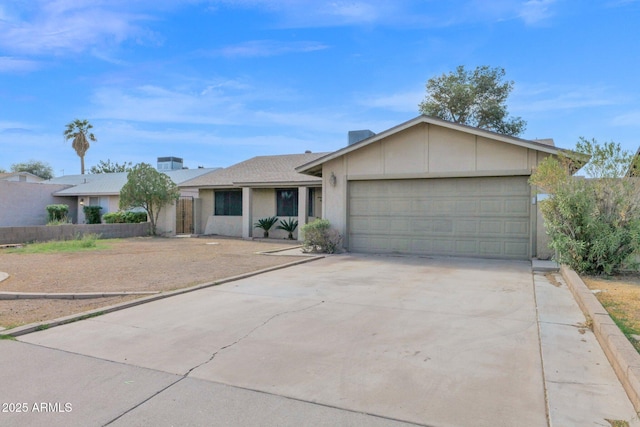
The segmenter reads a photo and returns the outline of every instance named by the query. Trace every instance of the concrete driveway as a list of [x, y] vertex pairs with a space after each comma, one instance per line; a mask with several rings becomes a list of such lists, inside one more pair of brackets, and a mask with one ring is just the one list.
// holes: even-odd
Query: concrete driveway
[[[19, 342], [0, 341], [0, 362], [3, 366], [1, 402], [25, 402], [30, 407], [26, 414], [0, 413], [0, 422], [41, 425], [399, 425], [406, 423], [434, 426], [548, 426], [548, 412], [554, 425], [608, 425], [604, 419], [635, 421], [626, 396], [603, 360], [571, 355], [570, 360], [545, 355], [545, 342], [554, 347], [568, 345], [576, 352], [572, 339], [589, 346], [588, 353], [598, 353], [596, 340], [583, 332], [557, 334], [554, 325], [565, 325], [555, 310], [574, 310], [557, 306], [559, 287], [551, 285], [542, 275], [533, 276], [528, 262], [342, 255], [233, 282], [20, 337]], [[69, 403], [73, 410], [35, 413], [30, 406], [39, 402]], [[552, 379], [569, 363], [577, 378]], [[592, 397], [586, 408], [573, 409], [578, 394]], [[562, 386], [582, 381], [588, 384], [590, 391]], [[590, 424], [566, 424], [562, 422], [581, 422], [585, 416]], [[543, 304], [535, 305], [537, 291]], [[584, 369], [576, 368], [574, 363], [585, 363]], [[546, 397], [555, 399], [547, 406]]]

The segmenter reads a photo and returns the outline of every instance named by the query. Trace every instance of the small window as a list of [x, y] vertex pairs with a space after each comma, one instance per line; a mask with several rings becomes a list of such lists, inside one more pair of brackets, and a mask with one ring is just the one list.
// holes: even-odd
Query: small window
[[298, 189], [276, 189], [277, 207], [277, 216], [286, 216], [291, 217], [298, 216]]
[[100, 197], [90, 197], [89, 200], [89, 205], [92, 206], [101, 206], [101, 201]]
[[242, 191], [236, 191], [215, 191], [214, 210], [214, 214], [217, 216], [242, 216]]

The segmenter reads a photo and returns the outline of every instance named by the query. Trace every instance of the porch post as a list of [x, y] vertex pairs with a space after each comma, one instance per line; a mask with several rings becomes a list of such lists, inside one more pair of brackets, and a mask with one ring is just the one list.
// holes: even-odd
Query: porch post
[[242, 187], [242, 238], [248, 239], [252, 237], [253, 225], [252, 200], [253, 192], [252, 188], [246, 187]]
[[309, 187], [299, 187], [298, 190], [298, 241], [303, 241], [304, 237], [302, 231], [302, 227], [307, 223], [308, 219], [308, 207]]

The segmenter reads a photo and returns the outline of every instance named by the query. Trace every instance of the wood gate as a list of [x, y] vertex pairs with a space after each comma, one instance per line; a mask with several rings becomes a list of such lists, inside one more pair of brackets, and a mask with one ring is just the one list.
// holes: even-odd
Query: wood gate
[[194, 198], [192, 197], [180, 197], [176, 205], [176, 234], [192, 234], [194, 231], [194, 214], [193, 210]]

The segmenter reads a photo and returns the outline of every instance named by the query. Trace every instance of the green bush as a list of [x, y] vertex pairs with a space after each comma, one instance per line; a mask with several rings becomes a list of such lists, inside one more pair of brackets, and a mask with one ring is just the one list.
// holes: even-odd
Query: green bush
[[146, 212], [130, 212], [119, 211], [117, 212], [108, 213], [103, 216], [105, 223], [141, 223], [147, 221], [147, 216]]
[[101, 224], [101, 219], [100, 210], [103, 208], [100, 206], [84, 206], [83, 211], [85, 215], [86, 223], [89, 224]]
[[603, 274], [610, 275], [623, 269], [636, 267], [633, 257], [640, 249], [640, 189], [634, 179], [624, 176], [631, 163], [631, 154], [621, 150], [619, 145], [612, 142], [601, 145], [594, 140], [590, 141], [581, 138], [577, 150], [590, 156], [590, 161], [584, 169], [590, 178], [574, 178], [568, 172], [571, 167], [571, 159], [563, 157], [547, 157], [532, 174], [530, 182], [549, 194], [548, 198], [540, 202], [540, 208], [544, 218], [546, 230], [550, 238], [550, 247], [556, 251], [556, 261], [568, 265], [577, 272], [595, 275]]
[[67, 223], [67, 219], [69, 210], [69, 206], [65, 204], [53, 204], [46, 206], [46, 210], [48, 214], [48, 223], [56, 222], [59, 223]]
[[340, 245], [343, 237], [334, 229], [332, 229], [329, 221], [325, 219], [317, 219], [312, 222], [307, 224], [302, 227], [302, 231], [304, 235], [303, 250], [305, 252], [318, 252], [331, 254], [340, 250]]

